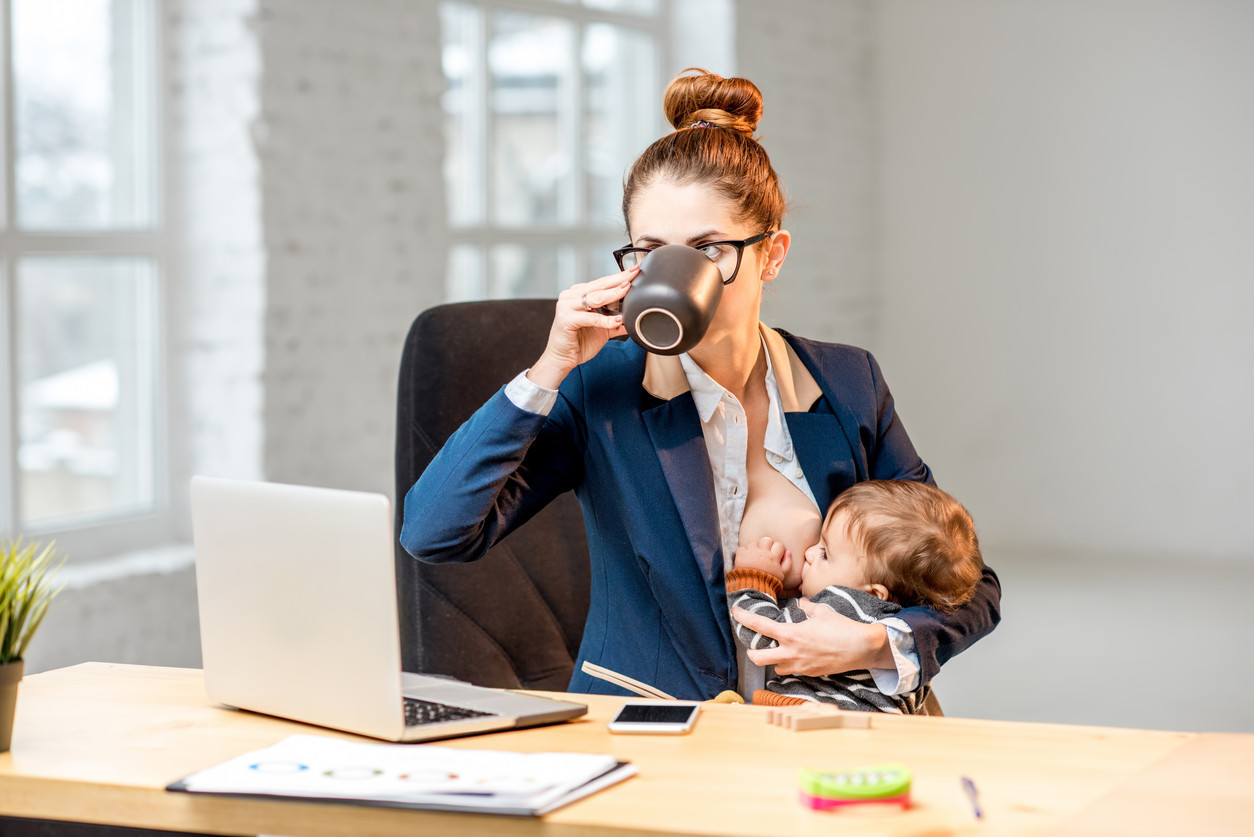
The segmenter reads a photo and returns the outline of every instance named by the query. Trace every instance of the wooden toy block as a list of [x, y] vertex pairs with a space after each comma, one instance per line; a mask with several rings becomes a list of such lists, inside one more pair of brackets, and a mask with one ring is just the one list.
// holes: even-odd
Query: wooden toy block
[[787, 707], [773, 707], [768, 710], [766, 718], [768, 724], [798, 731], [838, 728], [849, 729], [870, 729], [873, 713], [848, 711], [824, 704]]

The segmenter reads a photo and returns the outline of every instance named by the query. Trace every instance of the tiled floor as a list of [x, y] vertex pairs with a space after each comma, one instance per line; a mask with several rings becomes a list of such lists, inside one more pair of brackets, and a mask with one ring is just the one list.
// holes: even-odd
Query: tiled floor
[[1245, 562], [1181, 561], [1101, 561], [1041, 556], [999, 556], [992, 564], [1003, 584], [1002, 623], [992, 635], [947, 664], [934, 684], [946, 715], [1179, 730], [1254, 732], [1254, 556]]

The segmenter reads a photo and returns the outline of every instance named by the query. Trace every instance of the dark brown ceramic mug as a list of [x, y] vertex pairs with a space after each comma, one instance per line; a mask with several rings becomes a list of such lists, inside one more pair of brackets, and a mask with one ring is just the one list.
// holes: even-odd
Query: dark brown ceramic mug
[[630, 338], [650, 352], [667, 355], [679, 354], [690, 350], [700, 342], [707, 330], [719, 303], [723, 289], [723, 278], [717, 265], [701, 252], [685, 245], [671, 244], [653, 249], [641, 262], [640, 269], [621, 305], [624, 326]]

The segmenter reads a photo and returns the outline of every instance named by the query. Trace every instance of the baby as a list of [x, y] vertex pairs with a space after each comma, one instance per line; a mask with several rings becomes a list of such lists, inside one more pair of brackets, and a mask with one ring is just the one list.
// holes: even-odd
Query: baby
[[[904, 607], [922, 605], [946, 613], [969, 601], [981, 577], [983, 565], [974, 526], [966, 509], [947, 493], [921, 482], [876, 480], [858, 483], [840, 494], [829, 509], [821, 529], [819, 542], [805, 551], [804, 560], [795, 560], [782, 544], [767, 536], [738, 548], [732, 569], [725, 578], [731, 604], [780, 622], [800, 622], [807, 617], [794, 598], [779, 602], [782, 591], [800, 589], [801, 594], [850, 618], [870, 623], [896, 613]], [[887, 695], [877, 688], [871, 672], [863, 670], [823, 676], [778, 675], [754, 694], [753, 703], [780, 705], [814, 701], [832, 703], [846, 709], [912, 714], [919, 712], [930, 688], [924, 685], [905, 695]], [[731, 620], [738, 640], [750, 649], [773, 648], [776, 642]]]

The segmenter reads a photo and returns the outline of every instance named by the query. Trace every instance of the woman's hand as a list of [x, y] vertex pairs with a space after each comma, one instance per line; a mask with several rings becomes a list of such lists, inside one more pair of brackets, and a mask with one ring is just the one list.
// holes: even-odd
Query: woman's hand
[[756, 665], [774, 665], [777, 674], [820, 676], [873, 668], [892, 669], [896, 668], [888, 642], [886, 626], [875, 623], [862, 623], [839, 614], [829, 607], [801, 598], [797, 602], [807, 614], [807, 620], [796, 623], [781, 623], [740, 608], [732, 608], [732, 616], [748, 629], [775, 639], [779, 645], [773, 648], [747, 651], [749, 657]]
[[545, 350], [527, 374], [528, 378], [542, 387], [557, 389], [568, 373], [576, 366], [594, 357], [610, 338], [626, 334], [620, 314], [602, 314], [598, 309], [621, 301], [631, 287], [631, 283], [639, 270], [639, 266], [587, 283], [577, 284], [559, 294], [553, 323]]

